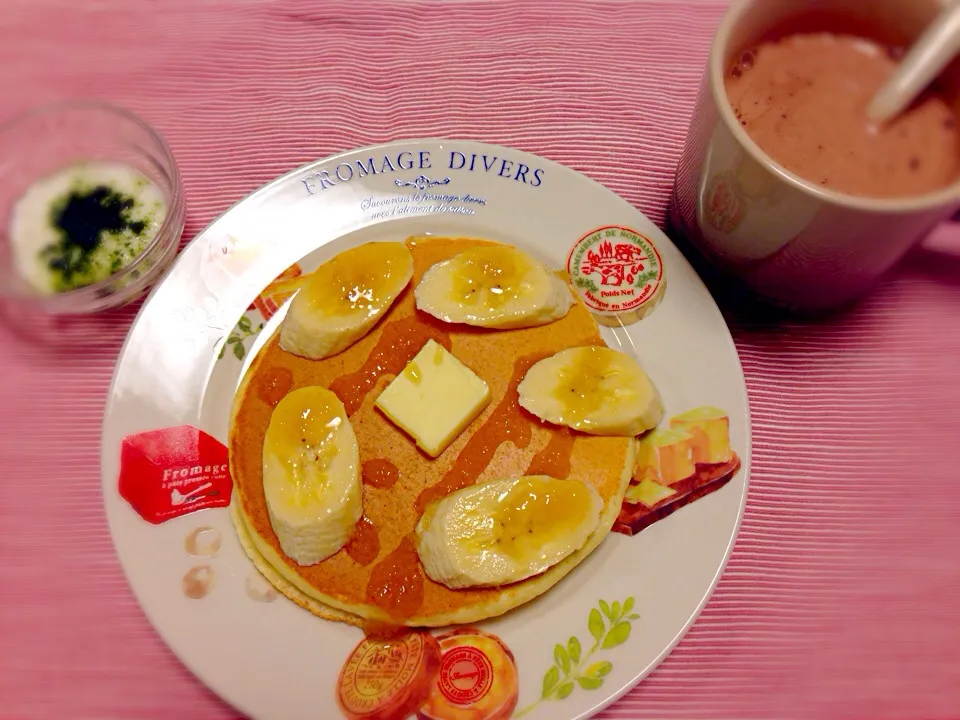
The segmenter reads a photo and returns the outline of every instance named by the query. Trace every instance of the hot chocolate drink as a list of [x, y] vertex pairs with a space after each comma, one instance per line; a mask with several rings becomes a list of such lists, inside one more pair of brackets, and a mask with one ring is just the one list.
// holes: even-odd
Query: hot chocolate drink
[[947, 99], [931, 90], [900, 116], [881, 128], [870, 124], [865, 111], [874, 94], [894, 71], [898, 52], [857, 36], [823, 33], [801, 33], [758, 44], [742, 53], [726, 72], [725, 85], [727, 96], [743, 128], [760, 148], [783, 167], [810, 182], [838, 192], [876, 198], [900, 198], [927, 194], [948, 186], [960, 178], [960, 123]]

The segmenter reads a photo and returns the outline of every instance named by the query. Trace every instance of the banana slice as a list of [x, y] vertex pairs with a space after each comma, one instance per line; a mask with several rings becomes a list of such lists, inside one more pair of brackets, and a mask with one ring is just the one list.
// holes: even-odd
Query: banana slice
[[558, 425], [565, 425], [582, 432], [595, 435], [631, 436], [639, 434], [658, 425], [663, 415], [663, 406], [658, 391], [636, 361], [624, 353], [602, 346], [569, 348], [536, 363], [529, 369], [518, 387], [520, 405], [544, 421]]
[[595, 488], [578, 480], [562, 480], [540, 475], [493, 480], [464, 488], [430, 504], [419, 521], [416, 530], [418, 554], [425, 571], [431, 579], [452, 589], [504, 585], [540, 574], [581, 548], [598, 526], [603, 503]]
[[362, 490], [357, 440], [342, 404], [335, 394], [323, 387], [311, 386], [294, 390], [286, 395], [274, 409], [264, 438], [263, 455], [263, 487], [270, 520], [284, 553], [302, 566], [315, 564], [336, 553], [349, 541], [362, 514]]
[[504, 245], [492, 245], [473, 248], [432, 266], [426, 271], [415, 289], [416, 304], [419, 309], [446, 322], [501, 329], [529, 327], [546, 324], [565, 316], [574, 300], [566, 283], [535, 260], [515, 248]]
[[342, 252], [317, 268], [294, 298], [280, 328], [280, 346], [285, 351], [311, 359], [322, 359], [340, 353], [368, 333], [406, 287], [413, 275], [413, 258], [408, 248], [403, 243], [385, 242], [370, 242]]

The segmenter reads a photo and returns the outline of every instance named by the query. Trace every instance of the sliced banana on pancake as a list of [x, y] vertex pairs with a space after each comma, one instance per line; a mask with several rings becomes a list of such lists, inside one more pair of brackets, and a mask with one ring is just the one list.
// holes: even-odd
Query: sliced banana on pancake
[[603, 501], [594, 487], [578, 480], [562, 480], [539, 475], [493, 480], [464, 488], [428, 505], [416, 528], [417, 551], [426, 574], [433, 580], [453, 589], [498, 586], [520, 581], [544, 572], [581, 548], [598, 526]]
[[623, 436], [637, 435], [658, 425], [664, 412], [659, 392], [636, 361], [628, 355], [604, 346], [590, 346], [566, 349], [533, 365], [518, 386], [519, 404], [542, 420], [557, 425], [564, 425], [588, 434]]
[[386, 242], [370, 242], [342, 252], [317, 268], [294, 298], [280, 328], [280, 347], [293, 354], [317, 360], [340, 353], [368, 333], [394, 302], [408, 284], [413, 274], [413, 257], [404, 243]]
[[517, 249], [506, 245], [489, 245], [472, 248], [431, 266], [425, 273], [415, 289], [416, 304], [419, 309], [446, 322], [501, 329], [530, 327], [546, 324], [565, 316], [573, 302], [572, 294], [564, 281], [535, 260]]
[[335, 394], [323, 387], [309, 386], [290, 391], [273, 410], [263, 443], [263, 489], [271, 524], [284, 553], [301, 566], [315, 564], [336, 553], [349, 541], [362, 514], [362, 493], [358, 443], [343, 406]]

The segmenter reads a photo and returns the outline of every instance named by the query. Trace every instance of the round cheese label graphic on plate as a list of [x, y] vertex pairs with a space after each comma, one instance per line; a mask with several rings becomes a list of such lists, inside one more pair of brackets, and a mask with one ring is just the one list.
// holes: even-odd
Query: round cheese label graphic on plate
[[354, 650], [341, 671], [338, 686], [338, 701], [345, 715], [352, 720], [388, 720], [407, 717], [418, 709], [427, 698], [440, 661], [440, 648], [433, 636], [425, 632], [413, 632], [391, 639], [365, 638]]
[[665, 281], [662, 260], [652, 241], [637, 231], [626, 227], [610, 225], [593, 230], [578, 240], [569, 253], [566, 267], [572, 284], [599, 323], [613, 327], [630, 324], [643, 318], [658, 304], [665, 290]]
[[443, 695], [450, 701], [459, 705], [468, 705], [482, 698], [490, 689], [493, 679], [493, 669], [490, 660], [481, 650], [468, 646], [461, 646], [444, 655], [438, 685]]
[[519, 685], [514, 656], [499, 637], [473, 628], [460, 628], [437, 636], [442, 655], [436, 680], [426, 701], [417, 714], [418, 720], [505, 720], [511, 716], [517, 704]]

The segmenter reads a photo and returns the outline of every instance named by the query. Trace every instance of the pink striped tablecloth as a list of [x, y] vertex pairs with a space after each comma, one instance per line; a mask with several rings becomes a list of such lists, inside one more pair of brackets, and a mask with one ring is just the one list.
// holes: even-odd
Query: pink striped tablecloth
[[[7, 0], [0, 15], [0, 83], [3, 116], [64, 96], [96, 96], [129, 106], [164, 132], [181, 165], [188, 205], [187, 241], [233, 202], [279, 174], [337, 151], [404, 137], [456, 136], [511, 145], [567, 164], [600, 181], [663, 225], [674, 171], [712, 34], [726, 5], [720, 0], [451, 1], [253, 0]], [[726, 574], [699, 621], [659, 669], [603, 717], [960, 718], [960, 256], [960, 230], [946, 227], [906, 262], [863, 304], [827, 321], [770, 323], [727, 312], [748, 382], [754, 429], [754, 467], [746, 517]], [[4, 718], [217, 719], [237, 716], [184, 669], [149, 626], [126, 585], [113, 551], [101, 503], [98, 458], [100, 419], [115, 359], [136, 307], [85, 322], [91, 343], [68, 356], [1, 335], [0, 348], [0, 715]]]

